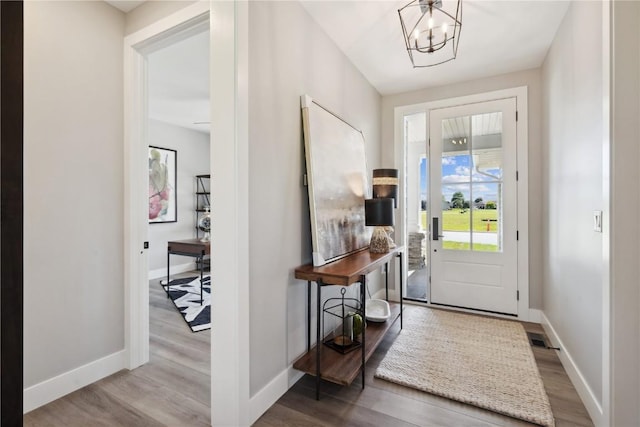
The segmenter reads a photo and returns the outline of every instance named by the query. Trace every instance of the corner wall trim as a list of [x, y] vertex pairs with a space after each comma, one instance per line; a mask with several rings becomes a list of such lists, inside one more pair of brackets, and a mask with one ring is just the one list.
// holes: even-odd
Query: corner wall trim
[[24, 402], [23, 409], [23, 413], [29, 412], [39, 407], [108, 376], [126, 368], [126, 351], [122, 350], [94, 361], [27, 388], [23, 392]]
[[295, 370], [291, 365], [280, 373], [258, 392], [250, 398], [249, 405], [249, 411], [250, 415], [249, 422], [251, 424], [255, 423], [268, 409], [300, 379], [304, 376], [303, 372]]
[[534, 323], [541, 324], [542, 322], [542, 318], [543, 314], [541, 310], [539, 309], [530, 308], [529, 311], [528, 316], [528, 320], [527, 318], [526, 321]]
[[[196, 264], [193, 262], [186, 263], [177, 265], [171, 265], [171, 271], [172, 275], [175, 274], [196, 270]], [[155, 279], [159, 279], [166, 278], [167, 269], [166, 267], [158, 269], [150, 270], [148, 274], [150, 280]]]
[[543, 311], [541, 311], [541, 323], [552, 345], [561, 348], [557, 353], [563, 366], [575, 388], [583, 402], [595, 426], [604, 426], [608, 424], [604, 422], [604, 416], [602, 406], [592, 391], [582, 373], [555, 330]]

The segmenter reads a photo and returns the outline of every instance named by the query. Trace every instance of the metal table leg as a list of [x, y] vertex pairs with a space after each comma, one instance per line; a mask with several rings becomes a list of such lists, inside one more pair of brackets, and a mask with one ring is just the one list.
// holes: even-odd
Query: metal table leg
[[366, 327], [365, 329], [366, 313], [366, 276], [362, 275], [360, 280], [362, 311], [362, 333], [361, 356], [362, 358], [361, 363], [362, 385], [363, 390], [365, 386], [365, 346], [366, 344], [365, 335]]
[[167, 254], [167, 291], [166, 289], [167, 296], [169, 299], [170, 283], [170, 256], [171, 252], [169, 247], [168, 249]]
[[200, 293], [201, 307], [203, 304], [203, 286], [204, 266], [204, 258], [205, 254], [203, 249], [199, 260], [200, 264]]
[[400, 322], [401, 330], [403, 327], [403, 254], [404, 253], [400, 252], [398, 254], [400, 266]]
[[316, 330], [316, 400], [319, 400], [320, 394], [320, 385], [321, 381], [320, 374], [321, 376], [320, 367], [320, 348], [322, 344], [320, 335], [321, 325], [321, 294], [322, 280], [316, 281], [317, 287], [317, 295]]
[[311, 320], [311, 281], [307, 281], [307, 304], [308, 302], [307, 309], [307, 351], [310, 351], [310, 344], [311, 340], [310, 336], [311, 332], [311, 328], [310, 324]]
[[389, 262], [385, 263], [385, 282], [386, 298], [387, 302], [389, 300], [388, 283], [388, 266]]

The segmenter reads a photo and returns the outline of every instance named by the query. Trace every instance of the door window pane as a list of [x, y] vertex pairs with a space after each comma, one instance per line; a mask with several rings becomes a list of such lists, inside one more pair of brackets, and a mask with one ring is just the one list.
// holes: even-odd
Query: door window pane
[[502, 112], [495, 112], [485, 114], [475, 115], [471, 117], [472, 125], [472, 135], [473, 181], [500, 181], [502, 178], [502, 161], [503, 157], [502, 148]]
[[502, 228], [501, 211], [503, 163], [502, 158], [502, 112], [452, 118], [442, 121], [442, 173], [441, 178], [443, 211], [442, 220], [443, 249], [452, 250], [471, 250], [485, 252], [501, 251]]
[[471, 250], [471, 212], [469, 208], [470, 192], [470, 187], [468, 183], [463, 184], [454, 184], [442, 185], [442, 223], [440, 232], [442, 241], [443, 249], [456, 250]]

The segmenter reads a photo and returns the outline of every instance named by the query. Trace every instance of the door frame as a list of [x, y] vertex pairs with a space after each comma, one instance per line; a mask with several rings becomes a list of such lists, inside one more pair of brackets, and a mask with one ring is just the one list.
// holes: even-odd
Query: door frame
[[[516, 133], [517, 137], [517, 168], [519, 176], [517, 183], [517, 220], [519, 235], [517, 246], [518, 290], [519, 294], [517, 319], [525, 321], [540, 322], [540, 311], [529, 307], [529, 248], [528, 191], [528, 103], [527, 98], [528, 90], [526, 86], [512, 88], [414, 104], [394, 108], [394, 146], [395, 167], [402, 171], [406, 171], [407, 159], [407, 151], [405, 145], [403, 119], [405, 115], [424, 112], [426, 116], [426, 134], [428, 139], [429, 131], [429, 111], [434, 109], [451, 107], [506, 98], [515, 98], [518, 117]], [[407, 189], [406, 174], [401, 173], [399, 185], [401, 195], [399, 202], [400, 220], [396, 227], [401, 243], [406, 246], [407, 212], [404, 197]], [[478, 313], [477, 311], [464, 309], [454, 309], [458, 311]], [[507, 316], [496, 314], [491, 314], [498, 317], [513, 318], [513, 316]], [[407, 274], [407, 264], [403, 270]], [[407, 278], [402, 281], [406, 286]], [[406, 256], [402, 261], [406, 264]], [[430, 302], [424, 305], [432, 306]]]
[[216, 171], [216, 178], [227, 185], [212, 186], [211, 197], [226, 202], [212, 206], [212, 215], [217, 219], [212, 225], [212, 240], [221, 244], [212, 246], [211, 259], [212, 283], [232, 283], [236, 285], [215, 287], [216, 298], [211, 300], [211, 425], [250, 425], [249, 414], [245, 409], [250, 404], [249, 373], [249, 332], [248, 217], [248, 95], [246, 83], [248, 79], [248, 5], [244, 2], [199, 1], [124, 38], [124, 182], [124, 317], [126, 365], [131, 370], [149, 361], [149, 310], [147, 258], [143, 246], [148, 234], [147, 213], [147, 163], [146, 130], [143, 124], [146, 119], [146, 76], [144, 49], [152, 44], [156, 47], [200, 25], [210, 25], [210, 115], [213, 125], [210, 136], [210, 169]]

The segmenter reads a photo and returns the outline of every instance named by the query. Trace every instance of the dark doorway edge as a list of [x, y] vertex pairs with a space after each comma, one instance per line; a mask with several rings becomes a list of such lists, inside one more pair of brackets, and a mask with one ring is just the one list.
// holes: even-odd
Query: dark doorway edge
[[23, 398], [23, 110], [23, 1], [0, 1], [0, 8], [0, 207], [0, 323], [1, 327], [0, 342], [0, 401], [0, 425], [7, 426], [22, 426]]

